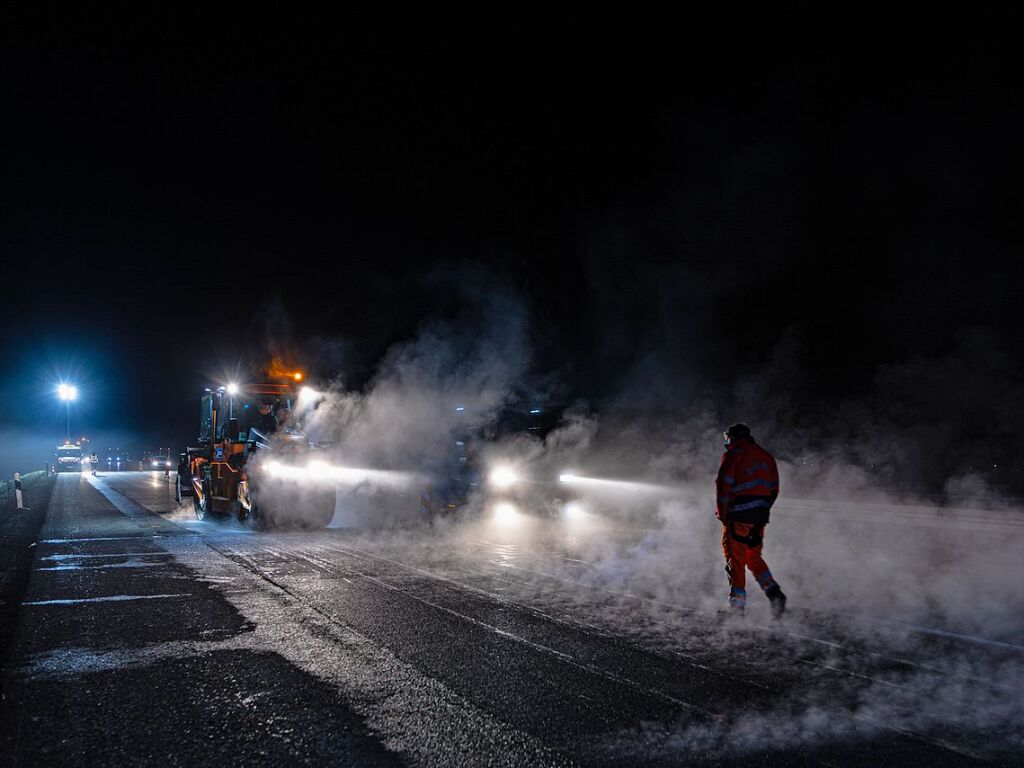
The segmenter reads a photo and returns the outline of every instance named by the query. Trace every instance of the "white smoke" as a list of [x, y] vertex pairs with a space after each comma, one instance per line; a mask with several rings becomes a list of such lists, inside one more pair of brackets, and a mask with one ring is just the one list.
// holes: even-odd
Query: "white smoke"
[[[431, 545], [459, 552], [468, 570], [493, 568], [487, 554], [471, 554], [479, 540], [504, 542], [522, 557], [508, 560], [506, 594], [523, 604], [602, 628], [644, 648], [687, 655], [716, 668], [729, 665], [734, 654], [788, 670], [797, 664], [773, 710], [725, 724], [656, 726], [618, 735], [602, 747], [613, 753], [617, 746], [664, 756], [786, 748], [902, 729], [932, 733], [954, 727], [974, 734], [1000, 728], [1002, 743], [1020, 744], [1024, 597], [1019, 589], [1019, 547], [1024, 526], [1019, 505], [963, 460], [989, 453], [974, 406], [966, 424], [931, 425], [911, 382], [976, 375], [995, 354], [968, 345], [948, 360], [915, 361], [880, 372], [876, 394], [829, 405], [816, 397], [791, 339], [784, 341], [769, 368], [740, 380], [727, 397], [697, 396], [657, 412], [575, 405], [549, 434], [494, 435], [470, 458], [483, 466], [507, 461], [530, 475], [530, 487], [515, 499], [520, 515], [497, 520], [488, 494], [478, 492], [465, 510], [438, 522], [431, 536], [385, 532], [366, 546], [392, 542], [432, 558]], [[308, 417], [307, 425], [340, 465], [441, 475], [452, 460], [451, 448], [468, 423], [485, 435], [502, 409], [529, 391], [531, 330], [524, 304], [499, 287], [490, 286], [453, 319], [432, 321], [387, 352], [367, 386], [354, 391], [339, 377]], [[712, 491], [724, 427], [738, 419], [750, 423], [757, 439], [779, 458], [782, 491], [765, 540], [765, 558], [790, 599], [791, 612], [782, 626], [767, 624], [767, 605], [748, 576], [750, 626], [737, 628], [719, 617], [727, 591]], [[416, 520], [420, 488], [392, 492], [365, 486], [342, 498], [358, 524]], [[941, 459], [942, 477], [919, 463], [949, 447], [958, 433], [971, 444]], [[560, 485], [556, 478], [566, 471], [616, 483]], [[744, 662], [736, 674], [771, 681], [772, 672]], [[977, 397], [1008, 393], [996, 382], [970, 385]]]

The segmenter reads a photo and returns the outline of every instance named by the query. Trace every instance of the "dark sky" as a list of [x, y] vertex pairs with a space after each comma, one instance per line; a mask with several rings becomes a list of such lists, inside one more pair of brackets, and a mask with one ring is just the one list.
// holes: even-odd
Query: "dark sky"
[[292, 5], [267, 16], [245, 7], [206, 3], [131, 12], [91, 7], [6, 18], [0, 26], [0, 136], [3, 142], [0, 241], [5, 269], [3, 426], [62, 430], [50, 388], [66, 372], [82, 382], [82, 429], [141, 430], [176, 440], [189, 433], [197, 388], [240, 359], [256, 360], [286, 316], [292, 341], [336, 340], [344, 355], [308, 361], [325, 370], [342, 365], [357, 386], [389, 344], [412, 335], [425, 318], [452, 311], [464, 274], [483, 271], [521, 294], [533, 317], [538, 371], [557, 370], [565, 396], [609, 397], [639, 377], [659, 378], [658, 393], [718, 386], [765, 363], [786, 332], [798, 335], [806, 364], [836, 395], [868, 385], [878, 365], [943, 352], [961, 327], [988, 326], [1014, 350], [1024, 341], [1020, 260], [1022, 103], [1015, 59], [1020, 21], [982, 8], [945, 16], [932, 5], [874, 16], [816, 17], [804, 10], [721, 16], [535, 7], [434, 13], [385, 5], [332, 17]]

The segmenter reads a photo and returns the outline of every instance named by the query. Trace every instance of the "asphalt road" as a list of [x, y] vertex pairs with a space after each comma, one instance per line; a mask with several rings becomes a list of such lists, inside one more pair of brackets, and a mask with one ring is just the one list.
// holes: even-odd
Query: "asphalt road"
[[529, 765], [1022, 765], [1024, 646], [997, 639], [829, 615], [795, 606], [783, 622], [772, 622], [760, 605], [739, 620], [698, 601], [686, 606], [639, 585], [626, 571], [608, 565], [649, 545], [651, 532], [608, 525], [573, 532], [552, 521], [501, 527], [473, 524], [382, 531], [256, 532], [232, 525], [200, 523], [173, 501], [172, 486], [160, 473], [124, 472], [98, 477], [58, 476], [5, 665], [1, 762], [5, 765]]

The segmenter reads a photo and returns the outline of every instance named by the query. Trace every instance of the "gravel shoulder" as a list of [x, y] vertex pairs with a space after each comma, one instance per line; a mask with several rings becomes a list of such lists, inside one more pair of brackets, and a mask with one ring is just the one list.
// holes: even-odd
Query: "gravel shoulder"
[[0, 669], [3, 668], [11, 635], [16, 624], [16, 612], [27, 585], [34, 556], [34, 546], [46, 517], [54, 480], [42, 471], [25, 474], [22, 479], [24, 504], [28, 509], [17, 511], [12, 481], [9, 490], [0, 497]]

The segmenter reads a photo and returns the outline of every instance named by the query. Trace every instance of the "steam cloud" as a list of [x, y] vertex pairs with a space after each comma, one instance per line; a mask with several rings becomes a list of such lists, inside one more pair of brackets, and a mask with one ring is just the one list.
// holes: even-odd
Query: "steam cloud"
[[[805, 638], [816, 638], [806, 675], [837, 674], [827, 701], [805, 692], [777, 701], [769, 712], [728, 725], [659, 725], [615, 737], [625, 746], [669, 753], [784, 747], [901, 727], [933, 733], [947, 729], [980, 733], [999, 728], [1002, 738], [1022, 746], [1022, 597], [1019, 587], [1019, 552], [1024, 520], [1011, 493], [1020, 479], [998, 468], [999, 440], [1022, 426], [1000, 413], [998, 403], [1018, 401], [1022, 389], [996, 339], [974, 328], [961, 333], [955, 353], [941, 359], [916, 359], [878, 370], [875, 392], [837, 402], [814, 397], [813, 376], [801, 365], [798, 342], [783, 338], [768, 368], [738, 380], [728, 396], [699, 394], [659, 411], [633, 411], [612, 402], [593, 409], [581, 402], [566, 409], [560, 425], [544, 437], [517, 434], [492, 440], [477, 461], [509, 460], [550, 481], [536, 484], [530, 511], [556, 515], [571, 500], [588, 512], [564, 538], [552, 537], [550, 522], [527, 521], [512, 535], [571, 556], [542, 575], [524, 573], [518, 587], [522, 601], [556, 608], [646, 643], [721, 662], [723, 657], [759, 658], [758, 664], [791, 666]], [[430, 322], [413, 338], [390, 349], [367, 386], [356, 392], [335, 380], [306, 423], [339, 464], [431, 474], [443, 473], [459, 428], [456, 407], [474, 416], [484, 433], [505, 405], [534, 396], [529, 311], [512, 292], [492, 285], [466, 294], [466, 304], [455, 318]], [[742, 419], [779, 459], [782, 493], [766, 535], [765, 556], [794, 606], [782, 633], [761, 624], [738, 629], [715, 618], [726, 592], [711, 488], [725, 424]], [[486, 498], [478, 495], [454, 522], [438, 527], [432, 542], [475, 541], [490, 524]], [[839, 672], [850, 654], [881, 653], [912, 662], [865, 680]], [[590, 476], [623, 480], [615, 488], [560, 487], [553, 480], [566, 467]], [[417, 517], [415, 489], [388, 501], [389, 523]], [[363, 487], [363, 523], [381, 515], [381, 488]], [[767, 609], [753, 595], [751, 614], [764, 618]], [[762, 677], [764, 671], [742, 661], [739, 671]], [[360, 491], [352, 491], [341, 503], [356, 506]], [[377, 534], [383, 542], [402, 531]]]

